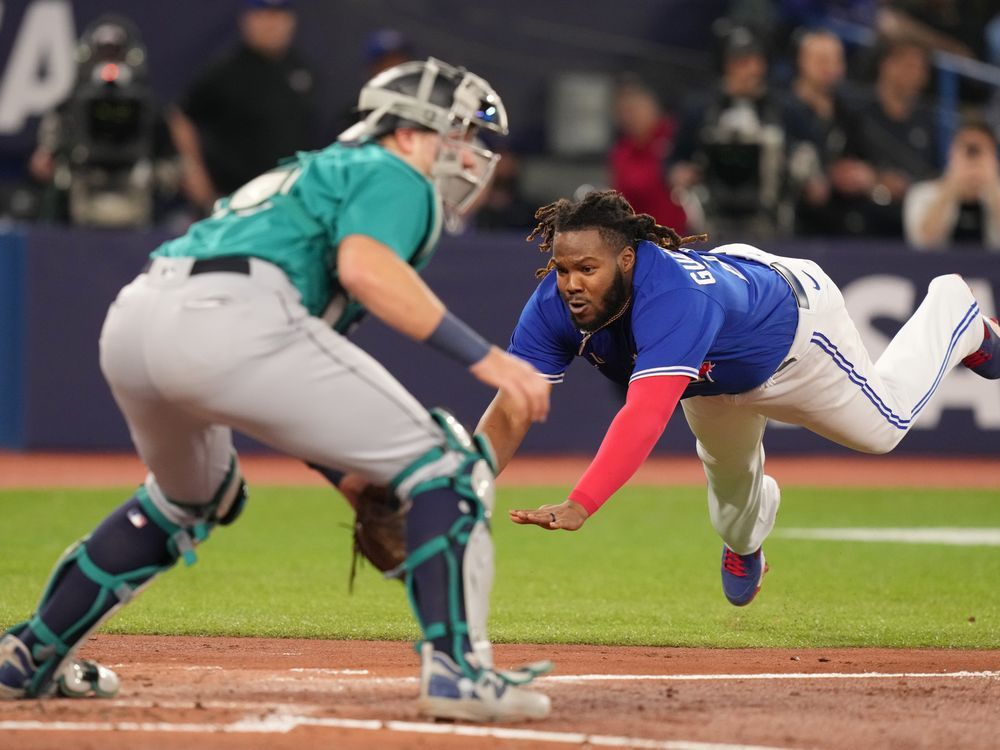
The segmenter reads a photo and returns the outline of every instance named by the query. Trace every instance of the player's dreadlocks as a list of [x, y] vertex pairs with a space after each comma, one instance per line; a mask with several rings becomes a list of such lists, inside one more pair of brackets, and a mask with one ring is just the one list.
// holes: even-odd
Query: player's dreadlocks
[[[672, 228], [660, 225], [649, 214], [636, 214], [633, 208], [620, 192], [613, 190], [593, 191], [577, 202], [561, 199], [540, 208], [534, 214], [539, 223], [526, 239], [530, 242], [537, 237], [541, 238], [538, 248], [540, 252], [550, 252], [555, 232], [596, 228], [604, 240], [620, 247], [633, 246], [645, 239], [667, 249], [678, 249], [688, 243], [708, 240], [708, 235], [704, 234], [682, 237]], [[554, 260], [550, 259], [546, 267], [538, 270], [535, 275], [542, 279], [554, 266]]]

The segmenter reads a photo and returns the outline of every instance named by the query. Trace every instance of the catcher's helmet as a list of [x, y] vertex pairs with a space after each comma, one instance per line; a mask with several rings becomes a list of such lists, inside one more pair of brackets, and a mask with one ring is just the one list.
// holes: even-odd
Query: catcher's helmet
[[[389, 68], [366, 83], [360, 93], [357, 107], [363, 119], [339, 135], [340, 142], [358, 142], [381, 137], [401, 127], [420, 128], [440, 133], [444, 142], [430, 175], [440, 193], [446, 210], [461, 216], [472, 204], [489, 181], [498, 158], [492, 151], [469, 141], [473, 132], [484, 129], [504, 136], [508, 132], [506, 111], [499, 96], [486, 80], [467, 71], [431, 57], [424, 61], [411, 61]], [[473, 155], [473, 168], [463, 166], [462, 152]]]

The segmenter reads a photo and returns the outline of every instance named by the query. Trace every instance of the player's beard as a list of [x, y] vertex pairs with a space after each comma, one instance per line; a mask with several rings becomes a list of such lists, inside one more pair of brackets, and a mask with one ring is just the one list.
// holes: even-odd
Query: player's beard
[[595, 314], [593, 320], [585, 323], [579, 321], [571, 314], [574, 324], [583, 332], [594, 332], [607, 324], [609, 320], [620, 312], [629, 299], [629, 289], [624, 275], [620, 268], [616, 268], [615, 276], [611, 284], [601, 300], [600, 309]]

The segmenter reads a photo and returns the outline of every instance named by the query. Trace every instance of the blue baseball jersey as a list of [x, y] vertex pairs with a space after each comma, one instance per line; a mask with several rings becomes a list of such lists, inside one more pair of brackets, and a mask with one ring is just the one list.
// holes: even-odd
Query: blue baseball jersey
[[723, 254], [712, 254], [688, 250], [667, 250], [645, 241], [637, 245], [630, 303], [624, 314], [591, 334], [576, 329], [567, 307], [557, 290], [557, 273], [547, 274], [525, 306], [510, 341], [509, 352], [532, 363], [549, 382], [562, 382], [567, 367], [576, 355], [584, 358], [610, 379], [623, 385], [641, 378], [663, 375], [684, 375], [693, 379], [682, 396], [733, 394], [747, 391], [765, 382], [782, 363], [792, 344], [798, 321], [798, 309], [789, 284], [776, 272], [762, 263]]

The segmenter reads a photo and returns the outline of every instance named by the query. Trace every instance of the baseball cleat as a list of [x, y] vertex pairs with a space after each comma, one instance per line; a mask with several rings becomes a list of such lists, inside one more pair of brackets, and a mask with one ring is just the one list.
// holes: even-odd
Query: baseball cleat
[[962, 364], [980, 376], [989, 379], [1000, 379], [1000, 321], [995, 317], [990, 318], [984, 318], [984, 327], [985, 333], [983, 343], [979, 349], [962, 360]]
[[763, 576], [769, 570], [761, 547], [754, 552], [746, 555], [739, 555], [724, 545], [723, 550], [721, 572], [723, 591], [728, 601], [735, 606], [744, 606], [749, 604], [761, 589]]
[[101, 698], [113, 698], [118, 694], [120, 687], [120, 679], [115, 672], [92, 661], [71, 661], [63, 671], [57, 681], [57, 692], [65, 697], [76, 698], [96, 697]]
[[478, 677], [474, 680], [466, 676], [460, 667], [446, 654], [435, 650], [430, 642], [425, 642], [421, 649], [422, 660], [418, 709], [422, 715], [436, 719], [462, 720], [476, 722], [511, 722], [545, 718], [549, 714], [551, 705], [548, 696], [528, 690], [509, 681], [503, 674], [490, 670], [481, 670]]
[[0, 699], [10, 700], [24, 698], [27, 692], [27, 687], [37, 668], [29, 650], [19, 638], [11, 633], [5, 633], [0, 640]]
[[[81, 660], [70, 660], [54, 683], [42, 688], [40, 695], [54, 694], [71, 698], [95, 697], [100, 698], [113, 698], [119, 693], [120, 679], [115, 672], [91, 661]], [[32, 680], [38, 669], [29, 650], [19, 638], [11, 633], [5, 633], [0, 640], [0, 700], [14, 700], [38, 696], [30, 689]]]

